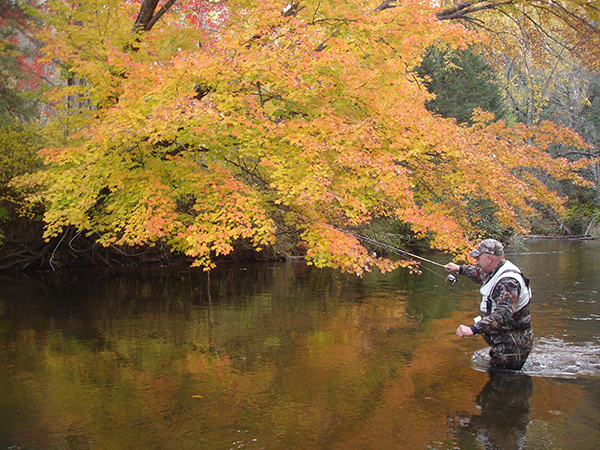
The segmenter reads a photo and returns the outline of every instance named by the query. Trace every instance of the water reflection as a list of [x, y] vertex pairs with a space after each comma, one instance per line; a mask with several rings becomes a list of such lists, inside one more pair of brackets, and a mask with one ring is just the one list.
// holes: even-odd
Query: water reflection
[[530, 418], [530, 401], [533, 394], [533, 382], [531, 377], [519, 373], [495, 371], [489, 373], [489, 379], [476, 398], [476, 406], [480, 411], [479, 415], [459, 418], [459, 423], [462, 428], [458, 434], [459, 448], [465, 450], [481, 448], [486, 449], [518, 450], [526, 448], [526, 441], [527, 429]]
[[[443, 275], [413, 276], [401, 271], [385, 274], [370, 273], [362, 279], [328, 270], [317, 270], [301, 262], [226, 266], [207, 275], [200, 271], [170, 268], [120, 269], [0, 276], [0, 450], [17, 446], [24, 449], [135, 449], [162, 448], [224, 450], [235, 448], [281, 450], [479, 449], [503, 436], [509, 444], [519, 445], [522, 421], [515, 417], [526, 409], [525, 397], [530, 396], [528, 448], [544, 448], [544, 441], [560, 443], [554, 448], [592, 450], [600, 439], [600, 370], [592, 356], [599, 353], [597, 320], [576, 320], [600, 314], [595, 299], [582, 294], [599, 289], [597, 256], [586, 247], [546, 244], [510, 258], [527, 269], [535, 286], [534, 316], [539, 358], [529, 356], [536, 376], [522, 382], [521, 395], [509, 390], [484, 370], [473, 370], [472, 356], [486, 351], [481, 340], [461, 340], [454, 335], [457, 324], [473, 315], [478, 306], [476, 285], [458, 282], [450, 291]], [[573, 366], [572, 377], [538, 376], [543, 368], [554, 367], [561, 370]], [[458, 416], [465, 419], [462, 427], [449, 419]], [[494, 401], [503, 412], [493, 416]], [[580, 438], [571, 445], [573, 429]], [[533, 396], [525, 385], [535, 384]], [[561, 358], [550, 359], [564, 349]]]

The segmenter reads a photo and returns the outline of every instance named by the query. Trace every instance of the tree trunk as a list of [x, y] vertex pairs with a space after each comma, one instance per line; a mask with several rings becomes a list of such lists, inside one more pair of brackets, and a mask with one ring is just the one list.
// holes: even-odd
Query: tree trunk
[[134, 31], [150, 31], [154, 25], [176, 2], [176, 0], [168, 0], [157, 12], [156, 10], [159, 0], [143, 0], [143, 1], [140, 7], [140, 11], [133, 27]]

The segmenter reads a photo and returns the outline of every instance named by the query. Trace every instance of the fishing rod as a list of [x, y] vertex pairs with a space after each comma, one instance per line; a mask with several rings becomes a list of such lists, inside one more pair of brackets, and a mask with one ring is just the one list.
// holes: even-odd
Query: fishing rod
[[[313, 219], [307, 219], [313, 222], [317, 222], [321, 224], [329, 227], [335, 230], [352, 236], [359, 240], [385, 248], [403, 256], [407, 256], [411, 258], [420, 260], [445, 269], [445, 266], [429, 259], [419, 256], [409, 252], [375, 240], [349, 231], [338, 228], [330, 224], [317, 221]], [[445, 278], [450, 284], [450, 288], [451, 290], [457, 280], [456, 276], [450, 273]], [[423, 268], [443, 278], [443, 276], [434, 271], [423, 266]], [[296, 214], [300, 217], [306, 220], [306, 218]]]
[[[339, 229], [330, 225], [328, 225], [332, 228], [336, 230], [350, 235], [358, 239], [368, 243], [382, 247], [395, 252], [403, 256], [406, 256], [426, 262], [439, 267], [445, 268], [445, 266], [441, 264], [431, 260], [414, 254], [409, 252], [375, 240], [346, 230]], [[457, 280], [456, 276], [452, 274], [448, 274], [445, 278], [450, 284], [450, 290], [453, 286]], [[433, 273], [444, 278], [444, 277], [436, 272], [425, 267], [422, 267]]]

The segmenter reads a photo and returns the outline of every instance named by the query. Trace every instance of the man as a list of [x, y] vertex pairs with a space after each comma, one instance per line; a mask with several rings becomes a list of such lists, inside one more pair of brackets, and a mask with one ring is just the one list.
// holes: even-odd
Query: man
[[504, 258], [504, 249], [502, 244], [494, 239], [484, 239], [469, 255], [476, 258], [476, 266], [470, 265], [460, 266], [451, 262], [444, 267], [450, 273], [464, 275], [481, 285], [482, 300], [480, 305], [481, 315], [475, 319], [475, 324], [471, 326], [460, 325], [455, 333], [460, 337], [466, 337], [480, 334], [490, 346], [491, 367], [500, 369], [517, 370], [522, 368], [532, 348], [533, 340], [529, 302], [531, 298], [531, 291], [529, 287], [529, 281], [514, 264]]

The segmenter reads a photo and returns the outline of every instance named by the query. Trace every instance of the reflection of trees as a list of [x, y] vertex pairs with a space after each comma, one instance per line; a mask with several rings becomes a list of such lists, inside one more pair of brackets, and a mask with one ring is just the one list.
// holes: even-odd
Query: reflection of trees
[[[144, 269], [130, 273], [126, 270], [70, 271], [57, 274], [23, 275], [9, 282], [0, 297], [6, 307], [0, 314], [0, 324], [7, 347], [0, 349], [0, 361], [10, 368], [0, 376], [0, 410], [18, 411], [17, 423], [13, 416], [0, 423], [0, 444], [28, 446], [34, 440], [50, 448], [81, 448], [91, 440], [99, 448], [153, 448], [169, 448], [169, 444], [177, 441], [181, 448], [195, 448], [204, 441], [211, 448], [230, 448], [237, 431], [253, 428], [252, 438], [260, 438], [261, 442], [306, 442], [309, 436], [326, 436], [336, 425], [357, 417], [366, 400], [402, 361], [389, 356], [388, 330], [399, 335], [406, 326], [403, 301], [397, 297], [365, 299], [358, 279], [327, 270], [315, 271], [301, 263], [247, 267], [234, 266], [211, 273], [209, 279], [204, 272]], [[371, 344], [382, 350], [372, 355]], [[410, 356], [410, 343], [405, 344], [406, 354]], [[187, 443], [177, 439], [185, 434]]]
[[494, 371], [490, 373], [489, 380], [477, 397], [476, 404], [481, 411], [480, 415], [460, 420], [464, 427], [459, 433], [460, 448], [466, 450], [474, 448], [513, 450], [526, 448], [526, 433], [529, 420], [530, 406], [530, 401], [533, 391], [533, 383], [531, 377], [519, 373]]
[[[470, 384], [454, 382], [469, 376], [486, 376], [465, 366], [460, 373], [447, 377], [448, 370], [455, 370], [454, 343], [443, 335], [450, 325], [437, 323], [427, 332], [408, 310], [412, 301], [401, 278], [392, 278], [393, 289], [369, 295], [369, 286], [353, 277], [294, 263], [247, 268], [233, 266], [210, 273], [157, 270], [136, 271], [134, 276], [123, 271], [72, 272], [60, 281], [32, 278], [11, 286], [9, 295], [0, 293], [7, 306], [0, 318], [9, 346], [0, 349], [0, 361], [12, 366], [0, 378], [0, 412], [20, 409], [17, 416], [29, 419], [16, 428], [12, 417], [0, 424], [0, 443], [26, 445], [34, 440], [47, 448], [83, 448], [92, 440], [96, 448], [232, 448], [244, 442], [248, 448], [419, 448], [420, 443], [443, 434], [448, 409], [470, 404]], [[415, 278], [410, 291], [429, 293], [417, 284], [427, 278]], [[27, 298], [26, 304], [12, 299]]]

